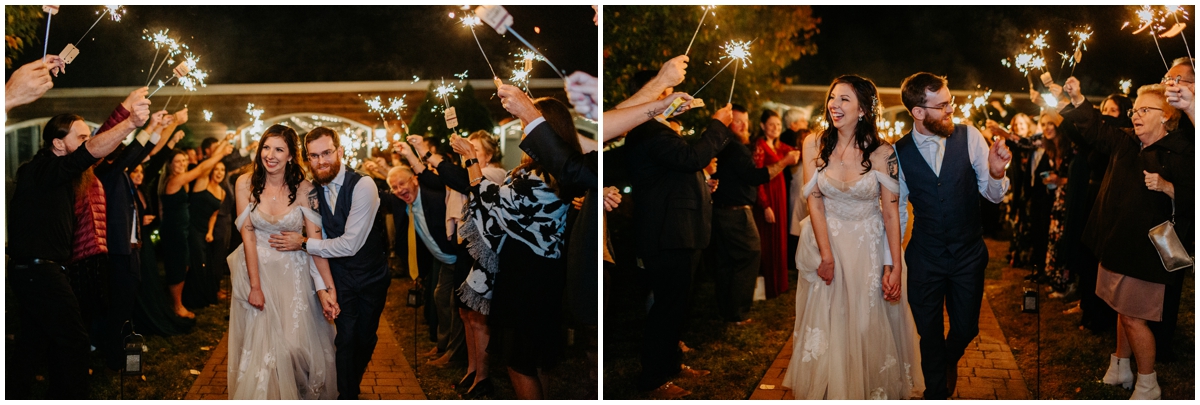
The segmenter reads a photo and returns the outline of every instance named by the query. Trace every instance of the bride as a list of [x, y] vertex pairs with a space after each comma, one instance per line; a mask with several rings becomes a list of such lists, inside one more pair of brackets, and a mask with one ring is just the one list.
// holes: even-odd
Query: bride
[[829, 129], [807, 136], [803, 145], [805, 187], [802, 194], [807, 200], [811, 215], [802, 222], [796, 258], [800, 276], [797, 288], [793, 353], [782, 384], [792, 389], [796, 399], [905, 399], [922, 394], [924, 385], [920, 367], [918, 343], [903, 286], [898, 199], [899, 188], [897, 159], [893, 148], [879, 140], [875, 123], [879, 109], [876, 88], [870, 80], [852, 75], [838, 77], [829, 88], [825, 116]]
[[239, 177], [236, 184], [237, 210], [241, 213], [235, 222], [245, 242], [227, 258], [231, 272], [232, 292], [228, 345], [228, 399], [336, 399], [338, 395], [333, 344], [335, 328], [331, 321], [339, 312], [327, 259], [308, 255], [305, 251], [278, 252], [265, 243], [270, 234], [305, 229], [311, 238], [320, 238], [321, 217], [306, 205], [313, 185], [304, 178], [298, 147], [298, 137], [294, 129], [275, 124], [263, 133], [252, 173]]

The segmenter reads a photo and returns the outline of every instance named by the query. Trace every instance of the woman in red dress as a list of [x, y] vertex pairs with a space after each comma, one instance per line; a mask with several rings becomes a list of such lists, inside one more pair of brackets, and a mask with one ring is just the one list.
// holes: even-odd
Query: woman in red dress
[[[762, 257], [760, 271], [765, 280], [766, 294], [768, 298], [773, 298], [788, 291], [787, 250], [786, 244], [788, 232], [787, 227], [788, 222], [787, 197], [784, 176], [777, 176], [758, 187], [758, 198], [754, 214], [760, 236]], [[765, 167], [775, 163], [795, 149], [791, 146], [779, 141], [782, 130], [782, 122], [779, 114], [771, 110], [764, 110], [760, 120], [761, 133], [753, 143], [754, 147], [753, 157], [756, 167]]]

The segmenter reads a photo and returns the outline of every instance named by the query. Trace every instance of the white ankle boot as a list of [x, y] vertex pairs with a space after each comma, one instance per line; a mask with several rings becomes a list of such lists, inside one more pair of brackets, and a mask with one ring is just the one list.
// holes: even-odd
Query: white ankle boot
[[1102, 380], [1105, 384], [1112, 385], [1120, 385], [1126, 389], [1131, 389], [1134, 384], [1134, 380], [1130, 365], [1130, 358], [1119, 358], [1114, 354], [1110, 354], [1110, 365]]
[[1161, 397], [1161, 391], [1157, 382], [1156, 373], [1146, 374], [1141, 374], [1139, 373], [1137, 377], [1137, 381], [1135, 389], [1130, 399], [1133, 400], [1159, 400]]

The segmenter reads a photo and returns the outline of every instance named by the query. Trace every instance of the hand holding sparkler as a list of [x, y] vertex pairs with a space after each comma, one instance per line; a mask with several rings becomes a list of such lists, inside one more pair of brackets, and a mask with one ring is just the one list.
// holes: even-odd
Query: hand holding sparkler
[[[653, 111], [662, 111], [664, 115], [671, 114], [666, 118], [668, 118], [680, 115], [688, 111], [692, 108], [692, 101], [694, 98], [686, 93], [682, 92], [675, 92], [658, 101], [658, 106]], [[671, 111], [671, 106], [677, 103], [679, 103], [677, 108]]]
[[565, 89], [567, 94], [568, 99], [577, 112], [592, 120], [596, 120], [599, 113], [597, 99], [598, 83], [596, 78], [584, 72], [576, 72], [568, 76], [567, 84]]
[[125, 111], [132, 111], [133, 103], [140, 99], [146, 98], [149, 90], [148, 87], [143, 86], [134, 90], [130, 92], [126, 99], [121, 102], [121, 106], [127, 110]]
[[732, 114], [732, 104], [727, 103], [724, 107], [718, 110], [714, 113], [713, 118], [721, 122], [726, 126], [729, 126], [733, 119]]
[[128, 119], [133, 123], [135, 127], [142, 127], [148, 121], [150, 114], [150, 100], [143, 98], [139, 98], [135, 101], [134, 101], [130, 110], [131, 114]]
[[541, 112], [534, 106], [532, 99], [518, 88], [510, 85], [502, 85], [496, 92], [501, 99], [503, 108], [521, 120], [524, 124], [528, 124], [534, 120], [542, 116]]
[[669, 60], [663, 64], [654, 79], [662, 87], [673, 87], [682, 83], [686, 76], [686, 70], [691, 59], [686, 55], [680, 55]]
[[45, 62], [37, 60], [26, 64], [17, 69], [5, 83], [5, 105], [6, 113], [13, 108], [30, 103], [38, 99], [54, 86], [50, 73], [53, 66], [49, 59]]
[[1062, 91], [1066, 93], [1071, 104], [1077, 107], [1082, 104], [1085, 100], [1084, 96], [1081, 93], [1081, 88], [1079, 80], [1073, 76], [1068, 78], [1062, 87]]
[[1195, 123], [1194, 114], [1195, 110], [1194, 99], [1194, 88], [1181, 83], [1179, 79], [1175, 79], [1166, 81], [1166, 95], [1168, 104], [1185, 113], [1192, 122]]

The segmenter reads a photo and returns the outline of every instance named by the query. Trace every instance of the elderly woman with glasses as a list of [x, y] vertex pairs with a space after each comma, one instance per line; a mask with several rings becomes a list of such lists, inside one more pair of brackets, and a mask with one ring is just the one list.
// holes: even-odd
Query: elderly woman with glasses
[[1110, 356], [1110, 366], [1103, 379], [1105, 383], [1129, 388], [1136, 383], [1130, 365], [1130, 355], [1137, 360], [1136, 387], [1131, 399], [1159, 399], [1161, 395], [1154, 370], [1156, 350], [1155, 339], [1146, 322], [1163, 320], [1164, 293], [1168, 285], [1181, 284], [1183, 272], [1171, 272], [1166, 269], [1154, 245], [1146, 235], [1155, 226], [1174, 218], [1177, 233], [1190, 255], [1194, 240], [1194, 144], [1187, 133], [1179, 129], [1181, 112], [1167, 102], [1166, 86], [1158, 84], [1141, 87], [1132, 110], [1127, 112], [1133, 123], [1132, 133], [1100, 119], [1100, 115], [1080, 93], [1078, 80], [1072, 77], [1063, 86], [1075, 108], [1066, 114], [1064, 125], [1073, 125], [1077, 131], [1065, 131], [1075, 142], [1095, 147], [1097, 151], [1110, 154], [1109, 166], [1083, 236], [1083, 241], [1099, 258], [1096, 293], [1119, 313], [1117, 351]]

